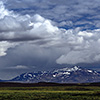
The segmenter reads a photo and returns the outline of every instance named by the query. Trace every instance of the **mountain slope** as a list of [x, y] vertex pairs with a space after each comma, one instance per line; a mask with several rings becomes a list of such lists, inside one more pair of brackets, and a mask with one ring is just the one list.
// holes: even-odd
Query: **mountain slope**
[[68, 68], [69, 67], [64, 68], [51, 71], [42, 71], [36, 72], [24, 73], [16, 77], [9, 81], [24, 82], [30, 83], [43, 82], [49, 82], [64, 83], [80, 83], [95, 82], [100, 82], [100, 73], [93, 70], [84, 69], [80, 67], [74, 66], [76, 67]]

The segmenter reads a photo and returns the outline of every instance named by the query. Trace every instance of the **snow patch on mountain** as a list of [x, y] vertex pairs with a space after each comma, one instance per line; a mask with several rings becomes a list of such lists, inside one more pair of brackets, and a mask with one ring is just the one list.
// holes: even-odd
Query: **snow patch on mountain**
[[91, 73], [94, 71], [90, 70], [86, 70]]
[[73, 68], [65, 67], [67, 68], [59, 69], [55, 70], [54, 72], [64, 71], [68, 71], [68, 72], [80, 70], [79, 66], [74, 66]]

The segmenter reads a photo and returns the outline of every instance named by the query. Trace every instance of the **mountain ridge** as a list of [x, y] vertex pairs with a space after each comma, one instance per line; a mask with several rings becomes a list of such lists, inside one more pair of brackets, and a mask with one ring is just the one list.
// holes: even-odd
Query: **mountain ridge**
[[73, 66], [75, 67], [67, 67], [60, 69], [58, 69], [50, 71], [45, 71], [31, 72], [27, 73], [26, 71], [26, 73], [22, 73], [22, 74], [8, 81], [14, 82], [17, 82], [30, 83], [47, 82], [51, 82], [60, 83], [87, 83], [96, 82], [100, 82], [100, 73], [94, 70], [86, 69], [83, 68], [78, 66]]

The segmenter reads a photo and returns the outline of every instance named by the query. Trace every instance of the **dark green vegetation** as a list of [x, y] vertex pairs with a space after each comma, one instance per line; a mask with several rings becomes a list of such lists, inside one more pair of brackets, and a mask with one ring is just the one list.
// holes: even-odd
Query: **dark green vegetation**
[[0, 87], [0, 100], [100, 100], [100, 88], [99, 84], [95, 86], [95, 84], [92, 85], [88, 84], [78, 84], [74, 85], [68, 84], [65, 86], [38, 86], [38, 87], [33, 85], [33, 87], [5, 87], [7, 86], [3, 87]]

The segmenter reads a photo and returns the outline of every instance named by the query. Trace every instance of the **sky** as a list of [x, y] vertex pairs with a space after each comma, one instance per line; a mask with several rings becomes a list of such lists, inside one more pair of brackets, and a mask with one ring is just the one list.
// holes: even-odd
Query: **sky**
[[100, 0], [1, 0], [0, 3], [0, 79], [10, 79], [22, 73], [27, 72], [40, 71], [57, 69], [58, 68], [71, 67], [77, 65], [75, 66], [80, 66], [84, 68], [94, 69], [95, 70], [100, 71]]

